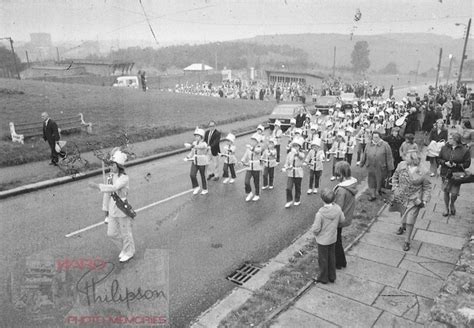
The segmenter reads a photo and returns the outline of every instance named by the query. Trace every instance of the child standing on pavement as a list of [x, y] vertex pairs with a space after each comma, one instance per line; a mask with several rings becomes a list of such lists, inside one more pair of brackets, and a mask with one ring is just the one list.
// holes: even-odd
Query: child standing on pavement
[[273, 189], [274, 174], [274, 170], [277, 165], [277, 159], [276, 161], [277, 152], [275, 146], [276, 141], [274, 138], [270, 138], [268, 143], [268, 147], [263, 151], [261, 159], [264, 167], [263, 174], [263, 183], [262, 190], [268, 189]]
[[309, 188], [306, 194], [310, 194], [312, 193], [316, 194], [318, 191], [320, 179], [323, 169], [323, 163], [325, 159], [325, 155], [321, 148], [321, 143], [320, 139], [315, 138], [311, 143], [311, 149], [308, 153], [305, 161], [310, 169]]
[[[285, 204], [285, 208], [288, 208], [292, 205], [296, 206], [300, 205], [301, 188], [301, 184], [303, 176], [303, 165], [305, 157], [304, 153], [301, 149], [304, 141], [300, 140], [294, 140], [291, 144], [291, 150], [288, 154], [286, 161], [285, 166], [282, 170], [287, 172], [288, 176], [286, 192], [287, 203]], [[294, 204], [293, 202], [293, 184], [295, 187], [295, 191]]]
[[[241, 160], [242, 164], [247, 167], [245, 178], [245, 191], [247, 195], [246, 200], [247, 202], [251, 200], [254, 201], [258, 201], [260, 197], [259, 196], [259, 186], [260, 172], [262, 168], [260, 158], [263, 150], [261, 144], [261, 138], [259, 134], [255, 133], [251, 138], [250, 145], [248, 145], [245, 153]], [[254, 178], [253, 179], [255, 190], [255, 195], [252, 191], [250, 183], [250, 178]]]
[[338, 225], [344, 222], [345, 217], [339, 205], [334, 204], [335, 196], [334, 192], [326, 187], [321, 193], [321, 199], [323, 200], [324, 204], [318, 211], [315, 217], [315, 220], [311, 229], [315, 235], [318, 246], [318, 261], [320, 272], [318, 276], [315, 280], [320, 283], [325, 284], [329, 282], [335, 282], [336, 278], [336, 269], [335, 246], [337, 239], [337, 231]]
[[207, 187], [207, 183], [205, 175], [206, 166], [209, 164], [209, 154], [208, 156], [209, 147], [205, 141], [203, 141], [205, 132], [203, 129], [197, 128], [195, 129], [194, 136], [195, 139], [192, 144], [185, 143], [185, 148], [191, 148], [191, 151], [185, 159], [185, 161], [192, 161], [190, 172], [190, 176], [194, 195], [198, 194], [200, 189], [196, 176], [197, 176], [198, 170], [201, 176], [202, 190], [201, 194], [204, 195], [208, 193]]
[[[225, 184], [230, 183], [234, 183], [236, 177], [235, 168], [235, 164], [237, 161], [235, 154], [236, 148], [234, 144], [235, 140], [235, 135], [229, 133], [223, 141], [224, 143], [224, 147], [222, 153], [220, 154], [223, 158], [224, 163], [223, 168], [223, 176], [224, 178], [223, 183]], [[229, 178], [229, 169], [232, 177]]]

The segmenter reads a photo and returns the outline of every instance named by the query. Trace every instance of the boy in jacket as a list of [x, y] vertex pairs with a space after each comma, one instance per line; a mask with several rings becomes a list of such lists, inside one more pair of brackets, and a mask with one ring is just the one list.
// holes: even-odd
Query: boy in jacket
[[334, 192], [326, 188], [322, 191], [321, 196], [324, 204], [318, 211], [316, 215], [312, 230], [316, 237], [316, 241], [318, 245], [318, 261], [320, 272], [315, 281], [326, 285], [328, 281], [333, 283], [336, 279], [335, 246], [337, 238], [337, 226], [345, 221], [345, 216], [338, 204], [334, 204], [335, 196]]

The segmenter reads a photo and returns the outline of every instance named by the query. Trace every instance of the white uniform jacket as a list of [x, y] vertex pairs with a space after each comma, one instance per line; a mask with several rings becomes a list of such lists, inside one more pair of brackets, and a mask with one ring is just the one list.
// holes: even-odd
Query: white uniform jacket
[[190, 159], [192, 158], [194, 164], [200, 166], [204, 166], [209, 164], [209, 148], [206, 142], [202, 141], [198, 142], [194, 141], [192, 144], [192, 148], [190, 152], [187, 157]]
[[222, 157], [225, 164], [235, 164], [237, 161], [235, 154], [236, 146], [234, 145], [226, 145], [221, 152]]
[[268, 148], [263, 151], [261, 159], [264, 167], [273, 168], [271, 167], [276, 167], [277, 165], [276, 157], [277, 153], [276, 149], [270, 149]]
[[109, 217], [117, 217], [115, 218], [123, 217], [127, 216], [116, 206], [115, 202], [111, 196], [111, 193], [115, 192], [122, 200], [125, 200], [127, 197], [129, 189], [129, 179], [128, 175], [124, 174], [118, 176], [118, 173], [113, 173], [111, 180], [112, 184], [99, 184], [100, 192], [105, 193], [103, 200], [102, 211], [109, 211]]
[[316, 171], [322, 171], [323, 169], [323, 161], [327, 159], [326, 158], [323, 151], [320, 149], [316, 151], [315, 149], [311, 149], [308, 153], [306, 157], [306, 162], [309, 166], [311, 170]]
[[262, 167], [260, 159], [263, 150], [261, 145], [257, 145], [254, 147], [250, 148], [250, 146], [247, 148], [245, 153], [241, 160], [242, 163], [247, 166], [246, 170], [254, 171], [258, 171], [262, 170]]
[[297, 151], [292, 150], [287, 156], [285, 164], [286, 171], [288, 175], [288, 177], [298, 178], [302, 178], [303, 176], [303, 168], [302, 166], [304, 162], [305, 156], [305, 154], [301, 151], [295, 152]]
[[331, 149], [330, 152], [334, 154], [334, 158], [343, 159], [345, 156], [347, 150], [347, 146], [345, 142], [341, 142], [335, 141], [333, 144]]

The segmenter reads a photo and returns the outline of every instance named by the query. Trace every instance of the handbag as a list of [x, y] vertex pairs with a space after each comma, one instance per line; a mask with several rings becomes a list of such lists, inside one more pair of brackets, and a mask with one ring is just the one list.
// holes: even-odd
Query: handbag
[[474, 175], [473, 175], [469, 172], [464, 171], [460, 172], [453, 172], [452, 175], [451, 179], [450, 179], [453, 184], [462, 184], [467, 183], [474, 182]]
[[111, 195], [115, 202], [118, 208], [125, 214], [129, 217], [133, 219], [135, 218], [137, 214], [136, 213], [133, 209], [131, 205], [129, 204], [127, 200], [122, 200], [115, 192], [111, 194]]

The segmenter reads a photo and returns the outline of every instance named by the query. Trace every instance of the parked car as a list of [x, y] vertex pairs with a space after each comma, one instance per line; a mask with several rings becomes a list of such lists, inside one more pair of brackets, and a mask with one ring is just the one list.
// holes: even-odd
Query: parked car
[[113, 84], [114, 87], [128, 87], [136, 89], [140, 88], [139, 87], [139, 81], [137, 76], [120, 76], [119, 78], [118, 76]]
[[319, 110], [322, 114], [327, 115], [329, 111], [329, 107], [330, 108], [334, 109], [336, 104], [339, 100], [340, 99], [336, 96], [322, 96], [317, 98], [315, 103], [314, 105], [316, 110]]
[[407, 97], [418, 97], [418, 93], [416, 88], [412, 87], [412, 89], [411, 87], [407, 93]]
[[288, 103], [284, 103], [276, 106], [273, 110], [269, 117], [268, 123], [271, 129], [273, 129], [275, 121], [278, 119], [281, 123], [281, 127], [283, 131], [290, 127], [290, 120], [295, 117], [296, 117], [300, 108], [303, 108], [305, 112], [310, 112], [308, 113], [314, 114], [316, 109], [312, 109], [307, 106], [303, 105], [300, 103], [296, 104]]

